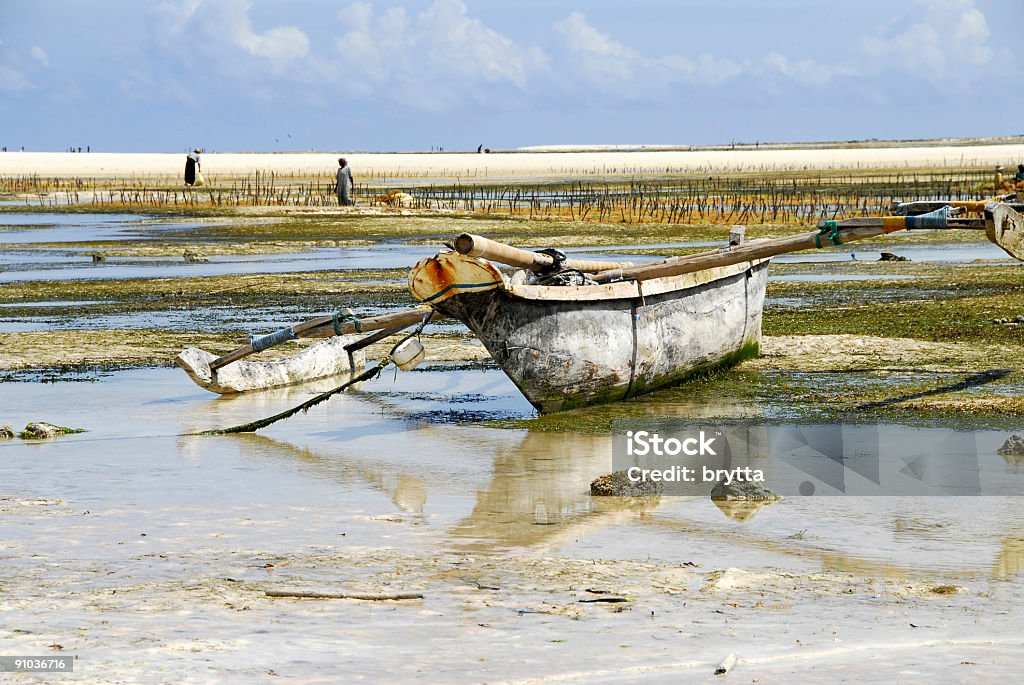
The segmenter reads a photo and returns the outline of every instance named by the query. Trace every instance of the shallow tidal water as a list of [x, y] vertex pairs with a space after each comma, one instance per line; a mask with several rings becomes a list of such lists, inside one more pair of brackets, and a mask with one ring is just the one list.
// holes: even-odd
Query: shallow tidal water
[[[661, 682], [672, 673], [703, 681], [726, 653], [742, 649], [745, 673], [780, 684], [810, 663], [804, 682], [832, 682], [842, 672], [856, 672], [862, 682], [890, 682], [889, 666], [896, 662], [912, 682], [924, 682], [963, 660], [986, 658], [986, 675], [1011, 674], [1024, 649], [1016, 633], [1024, 587], [1024, 512], [1019, 497], [790, 497], [738, 521], [706, 498], [665, 497], [649, 502], [590, 497], [589, 481], [609, 470], [611, 436], [488, 427], [483, 418], [531, 417], [533, 411], [502, 373], [494, 370], [387, 373], [361, 388], [253, 435], [201, 436], [184, 434], [267, 416], [334, 385], [334, 381], [221, 399], [197, 388], [177, 368], [114, 372], [94, 383], [0, 383], [1, 418], [18, 426], [40, 418], [89, 431], [52, 440], [0, 442], [0, 591], [0, 621], [15, 652], [53, 641], [77, 655], [76, 675], [94, 682], [256, 682], [282, 675], [304, 682], [335, 682], [358, 675], [368, 682], [547, 682], [547, 675], [572, 682]], [[425, 601], [400, 603], [260, 599], [264, 589], [297, 585], [331, 589], [424, 589]], [[615, 592], [640, 595], [627, 610], [578, 603]], [[913, 600], [936, 585], [969, 588], [948, 599]], [[832, 633], [819, 635], [822, 611], [831, 616]], [[964, 618], [987, 613], [983, 630]], [[930, 628], [927, 634], [903, 634], [908, 625]], [[978, 438], [988, 446], [1002, 439], [994, 432]], [[910, 594], [903, 600], [884, 599], [890, 592]]]
[[[89, 432], [46, 441], [0, 442], [0, 477], [6, 497], [59, 499], [78, 509], [119, 511], [124, 535], [133, 529], [181, 545], [227, 518], [266, 520], [239, 527], [230, 534], [237, 545], [290, 544], [299, 529], [309, 542], [337, 537], [339, 526], [363, 544], [378, 545], [394, 535], [398, 544], [438, 546], [489, 553], [516, 547], [603, 558], [654, 558], [675, 563], [710, 555], [727, 565], [873, 571], [907, 576], [937, 574], [1015, 579], [1024, 568], [1024, 510], [1018, 497], [836, 496], [788, 497], [744, 521], [733, 521], [707, 498], [666, 496], [634, 511], [614, 511], [613, 523], [606, 522], [608, 502], [589, 496], [589, 481], [611, 470], [612, 435], [488, 427], [480, 421], [531, 416], [533, 411], [501, 371], [455, 371], [440, 369], [394, 375], [390, 370], [358, 392], [336, 396], [324, 405], [252, 435], [188, 436], [184, 434], [240, 423], [279, 411], [331, 386], [331, 382], [222, 399], [195, 387], [177, 368], [117, 372], [92, 383], [0, 383], [1, 419], [18, 427], [37, 419], [85, 429]], [[82, 553], [98, 554], [112, 522], [83, 517], [48, 541], [52, 553], [69, 543]], [[885, 438], [916, 443], [942, 435], [943, 429], [884, 425]], [[417, 519], [417, 528], [401, 529], [369, 525], [359, 517], [390, 511]], [[1005, 431], [974, 432], [979, 454], [997, 462], [993, 452], [1008, 437]], [[1015, 478], [1024, 467], [1003, 462], [1006, 478]], [[18, 535], [8, 527], [4, 539]]]

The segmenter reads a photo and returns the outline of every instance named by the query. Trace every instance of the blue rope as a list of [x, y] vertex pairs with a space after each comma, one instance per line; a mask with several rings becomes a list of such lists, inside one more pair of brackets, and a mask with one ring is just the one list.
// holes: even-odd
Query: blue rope
[[907, 230], [916, 228], [923, 229], [941, 229], [948, 228], [948, 220], [952, 207], [946, 206], [932, 212], [915, 216], [907, 216], [905, 220], [905, 225]]
[[293, 327], [288, 327], [275, 332], [258, 338], [250, 337], [250, 344], [254, 352], [260, 352], [273, 346], [297, 338]]

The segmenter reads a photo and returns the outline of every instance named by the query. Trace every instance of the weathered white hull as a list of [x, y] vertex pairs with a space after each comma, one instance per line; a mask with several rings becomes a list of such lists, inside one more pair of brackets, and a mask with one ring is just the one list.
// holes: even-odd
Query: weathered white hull
[[436, 288], [438, 273], [448, 279], [446, 298], [431, 303], [438, 311], [461, 320], [476, 334], [498, 364], [539, 411], [548, 412], [628, 398], [677, 383], [699, 372], [757, 355], [769, 261], [750, 262], [693, 273], [638, 282], [576, 287], [516, 285], [496, 272], [475, 277], [479, 283], [496, 280], [501, 284], [472, 288], [472, 270], [487, 270], [478, 263], [467, 269], [466, 257], [444, 253], [435, 258], [442, 264], [419, 263], [410, 277], [414, 294], [430, 291], [416, 273], [428, 275]]
[[311, 345], [296, 355], [278, 361], [260, 362], [238, 361], [213, 371], [209, 365], [217, 356], [194, 346], [183, 351], [175, 358], [175, 363], [186, 371], [190, 378], [201, 387], [217, 394], [232, 394], [290, 385], [325, 377], [356, 372], [364, 366], [365, 361], [362, 350], [350, 353], [343, 348], [359, 339], [359, 336], [334, 336]]

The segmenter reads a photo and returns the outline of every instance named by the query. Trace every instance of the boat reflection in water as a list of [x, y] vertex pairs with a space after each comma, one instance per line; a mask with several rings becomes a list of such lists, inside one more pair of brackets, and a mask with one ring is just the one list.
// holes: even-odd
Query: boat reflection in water
[[[708, 497], [602, 498], [589, 495], [590, 481], [611, 471], [613, 435], [445, 424], [441, 422], [451, 404], [423, 389], [437, 386], [436, 373], [399, 375], [398, 389], [384, 394], [378, 380], [367, 394], [341, 395], [311, 412], [259, 435], [179, 439], [184, 453], [223, 440], [234, 441], [249, 461], [267, 462], [320, 486], [332, 482], [345, 486], [331, 515], [341, 520], [366, 513], [365, 535], [380, 535], [375, 517], [415, 524], [415, 529], [389, 527], [381, 544], [429, 544], [433, 549], [485, 553], [518, 548], [556, 555], [586, 553], [609, 558], [642, 557], [673, 563], [696, 559], [721, 566], [814, 568], [880, 576], [906, 576], [948, 571], [1000, 578], [1020, 577], [1024, 568], [1024, 512], [1014, 497], [789, 497], [775, 504], [711, 501]], [[320, 389], [286, 389], [196, 404], [192, 423], [201, 428], [237, 423], [274, 412]], [[587, 411], [614, 411], [614, 419], [682, 418], [748, 416], [759, 407], [701, 406], [679, 388], [635, 401]], [[493, 398], [518, 395], [500, 373], [473, 371], [456, 380], [445, 374], [444, 394], [489, 388], [473, 406], [487, 406]], [[985, 458], [988, 443], [1002, 444], [1005, 434], [979, 435], [979, 456]], [[904, 427], [904, 440], [917, 440], [916, 428]], [[583, 411], [577, 415], [581, 424], [595, 415]], [[748, 442], [757, 443], [757, 427], [752, 427]], [[387, 497], [394, 509], [381, 502], [380, 493]], [[411, 529], [416, 538], [402, 538]]]

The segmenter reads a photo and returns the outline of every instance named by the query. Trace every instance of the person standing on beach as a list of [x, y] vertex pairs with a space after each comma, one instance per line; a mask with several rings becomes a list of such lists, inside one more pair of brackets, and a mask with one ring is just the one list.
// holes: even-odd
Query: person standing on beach
[[187, 155], [184, 177], [185, 184], [191, 186], [195, 184], [197, 171], [201, 172], [201, 168], [200, 157], [201, 149], [197, 147], [192, 152]]
[[337, 180], [336, 189], [339, 206], [349, 206], [354, 205], [352, 198], [352, 192], [354, 188], [354, 182], [351, 171], [345, 158], [338, 158], [339, 167], [336, 179]]

